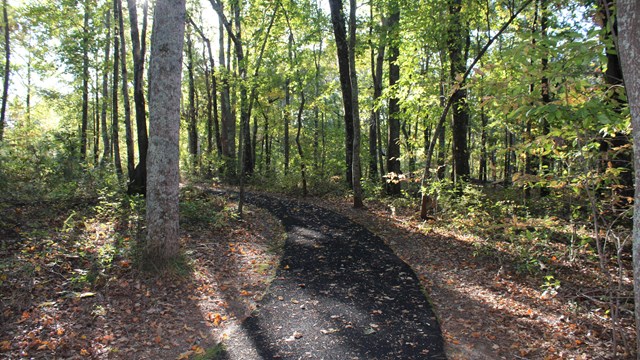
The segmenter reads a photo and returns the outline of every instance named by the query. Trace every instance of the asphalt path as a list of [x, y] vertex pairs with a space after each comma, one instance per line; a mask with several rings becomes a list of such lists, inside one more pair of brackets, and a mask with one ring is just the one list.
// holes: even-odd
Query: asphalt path
[[282, 221], [287, 233], [283, 256], [274, 280], [253, 314], [229, 337], [227, 346], [229, 359], [334, 359], [338, 360], [415, 359], [446, 359], [440, 326], [414, 272], [385, 245], [382, 239], [346, 217], [326, 209], [294, 200], [285, 200], [258, 194], [247, 194], [245, 202], [268, 210]]

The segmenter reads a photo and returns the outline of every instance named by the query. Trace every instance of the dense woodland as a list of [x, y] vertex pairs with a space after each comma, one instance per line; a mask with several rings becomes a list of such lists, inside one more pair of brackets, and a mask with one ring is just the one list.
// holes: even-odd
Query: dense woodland
[[[587, 324], [565, 350], [547, 354], [511, 349], [521, 358], [626, 358], [636, 357], [632, 265], [634, 174], [631, 115], [619, 53], [617, 0], [375, 0], [365, 1], [319, 0], [157, 0], [26, 0], [21, 2], [2, 0], [3, 95], [0, 122], [0, 282], [4, 320], [26, 322], [32, 312], [17, 305], [9, 292], [21, 287], [20, 280], [40, 271], [38, 257], [18, 257], [19, 252], [75, 261], [71, 267], [88, 267], [75, 285], [81, 294], [94, 294], [102, 274], [167, 267], [181, 262], [180, 233], [211, 227], [229, 232], [257, 215], [242, 213], [246, 189], [313, 198], [370, 210], [413, 226], [420, 233], [442, 232], [470, 237], [472, 256], [529, 282], [544, 301], [558, 301], [575, 313], [599, 323], [597, 332]], [[46, 250], [41, 243], [93, 230], [104, 233], [99, 246], [85, 238], [82, 246]], [[240, 192], [240, 200], [211, 200], [199, 188], [213, 184]], [[0, 351], [45, 351], [52, 343], [17, 345], [3, 335]], [[90, 247], [103, 249], [109, 241], [119, 244], [97, 253], [87, 252]], [[640, 66], [631, 55], [628, 68]]]

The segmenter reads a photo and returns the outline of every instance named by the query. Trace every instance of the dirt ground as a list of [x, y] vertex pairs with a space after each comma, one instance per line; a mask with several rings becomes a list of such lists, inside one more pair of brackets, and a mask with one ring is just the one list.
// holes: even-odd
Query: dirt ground
[[[113, 218], [103, 219], [87, 210], [87, 205], [67, 204], [4, 204], [0, 210], [0, 358], [136, 359], [140, 358], [189, 359], [212, 357], [218, 343], [226, 340], [256, 308], [274, 277], [283, 250], [284, 228], [281, 222], [265, 210], [250, 206], [244, 219], [224, 218], [216, 227], [194, 224], [183, 225], [182, 242], [188, 271], [170, 276], [148, 276], [134, 268], [131, 258], [118, 252], [118, 246], [126, 246], [133, 240], [127, 236], [116, 236], [124, 225]], [[353, 210], [346, 198], [324, 201], [314, 199], [306, 200], [344, 214], [382, 238], [414, 271], [430, 299], [443, 332], [448, 359], [632, 359], [634, 354], [612, 355], [610, 320], [601, 301], [603, 279], [593, 262], [569, 264], [559, 259], [553, 265], [562, 284], [555, 293], [540, 287], [540, 279], [515, 271], [507, 257], [489, 253], [477, 245], [488, 240], [445, 230], [436, 222], [422, 222], [411, 212], [393, 211], [381, 203], [369, 202], [366, 210]], [[620, 321], [627, 334], [634, 334], [628, 310]], [[96, 264], [106, 250], [114, 252], [109, 264]], [[223, 205], [232, 210], [235, 202], [222, 199]]]

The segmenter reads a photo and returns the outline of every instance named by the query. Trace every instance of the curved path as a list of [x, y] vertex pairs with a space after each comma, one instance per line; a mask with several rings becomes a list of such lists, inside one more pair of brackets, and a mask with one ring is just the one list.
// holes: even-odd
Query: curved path
[[236, 359], [360, 359], [364, 360], [385, 359], [445, 359], [442, 336], [438, 322], [414, 272], [387, 247], [379, 237], [345, 217], [329, 210], [296, 201], [277, 199], [263, 195], [247, 194], [247, 203], [267, 209], [283, 222], [288, 236], [285, 245], [283, 258], [268, 292], [260, 302], [258, 310], [242, 324], [242, 329], [238, 329], [229, 338], [229, 357]]

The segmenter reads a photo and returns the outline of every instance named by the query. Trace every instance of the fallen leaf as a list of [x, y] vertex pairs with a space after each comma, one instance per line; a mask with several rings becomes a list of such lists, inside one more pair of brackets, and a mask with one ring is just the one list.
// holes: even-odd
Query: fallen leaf
[[297, 331], [293, 331], [295, 332], [289, 337], [283, 341], [290, 342], [294, 341], [303, 337], [303, 334]]
[[179, 355], [176, 359], [177, 360], [186, 360], [190, 358], [190, 356], [194, 354], [194, 352], [190, 350], [185, 352], [184, 352]]
[[0, 349], [3, 351], [9, 351], [11, 349], [11, 345], [10, 341], [5, 340], [0, 342]]

